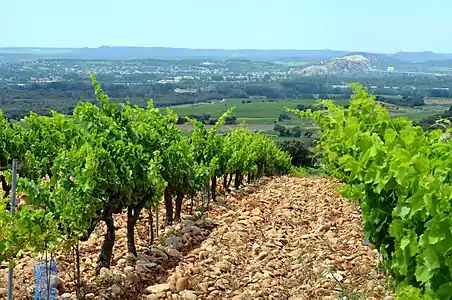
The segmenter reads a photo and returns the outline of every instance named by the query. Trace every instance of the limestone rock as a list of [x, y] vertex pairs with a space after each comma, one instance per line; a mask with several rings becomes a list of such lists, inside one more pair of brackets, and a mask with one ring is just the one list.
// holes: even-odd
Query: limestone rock
[[191, 226], [190, 228], [191, 232], [195, 235], [199, 235], [202, 234], [202, 230], [197, 226]]
[[203, 293], [207, 293], [208, 292], [209, 284], [206, 282], [205, 282], [198, 284], [198, 286], [199, 290]]
[[111, 290], [113, 294], [117, 296], [121, 294], [122, 292], [122, 290], [120, 286], [116, 284], [114, 284], [111, 286]]
[[171, 235], [175, 234], [176, 231], [174, 227], [170, 226], [167, 226], [165, 229], [165, 235]]
[[183, 299], [186, 300], [197, 300], [198, 298], [196, 294], [192, 291], [185, 291], [181, 294], [183, 294]]
[[229, 269], [231, 264], [226, 261], [221, 261], [217, 263], [216, 263], [213, 268], [213, 269], [217, 269], [221, 271], [225, 271]]
[[202, 260], [208, 257], [209, 255], [210, 254], [206, 251], [200, 251], [198, 255], [199, 256], [199, 260]]
[[141, 280], [140, 276], [134, 273], [131, 273], [126, 276], [126, 280], [130, 281], [131, 282], [137, 283], [141, 282]]
[[169, 236], [165, 241], [165, 245], [174, 249], [179, 250], [181, 246], [181, 238], [177, 236]]
[[110, 269], [104, 267], [103, 266], [100, 270], [99, 276], [104, 280], [112, 280], [113, 275]]
[[183, 222], [182, 222], [184, 226], [189, 227], [193, 226], [196, 224], [195, 221], [191, 220], [186, 219], [188, 220], [183, 220]]
[[179, 292], [180, 292], [187, 289], [189, 285], [189, 281], [187, 277], [180, 277], [182, 278], [178, 278], [176, 284], [176, 291]]
[[176, 274], [174, 274], [170, 275], [167, 279], [167, 282], [170, 286], [175, 287], [176, 287], [177, 280], [178, 278]]
[[151, 252], [157, 257], [163, 258], [164, 261], [168, 260], [168, 256], [164, 253], [165, 252], [157, 248], [151, 248]]
[[229, 225], [233, 223], [234, 221], [235, 220], [231, 217], [227, 217], [223, 220], [224, 222], [225, 223]]
[[227, 290], [229, 286], [227, 281], [224, 279], [220, 279], [222, 278], [218, 279], [215, 283], [215, 287], [216, 286], [221, 289], [223, 290]]
[[232, 300], [245, 300], [247, 299], [247, 295], [244, 293], [237, 295], [232, 298]]
[[169, 248], [165, 250], [167, 251], [166, 252], [169, 256], [178, 258], [182, 257], [182, 254], [177, 250], [173, 248]]
[[61, 295], [61, 299], [68, 300], [70, 300], [72, 297], [73, 296], [69, 293], [63, 293], [65, 294]]
[[148, 286], [146, 289], [146, 291], [150, 294], [155, 294], [165, 292], [170, 290], [170, 286], [167, 284], [156, 284], [158, 285]]
[[124, 273], [127, 275], [133, 273], [135, 269], [134, 267], [130, 266], [126, 266], [124, 269]]
[[123, 258], [122, 258], [118, 260], [116, 264], [116, 265], [122, 267], [120, 266], [124, 266], [127, 262], [127, 260]]
[[195, 215], [184, 214], [181, 216], [182, 220], [186, 221], [185, 220], [197, 221], [195, 220], [197, 219]]

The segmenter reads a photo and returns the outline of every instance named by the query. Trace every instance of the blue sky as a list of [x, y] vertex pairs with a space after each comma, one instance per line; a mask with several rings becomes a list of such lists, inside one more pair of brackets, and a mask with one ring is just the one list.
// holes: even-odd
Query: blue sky
[[196, 48], [255, 49], [328, 49], [382, 52], [414, 51], [452, 52], [452, 16], [452, 0], [381, 0], [377, 1], [353, 0], [128, 0], [0, 0], [0, 47], [20, 46], [45, 47], [97, 47], [102, 45], [115, 46], [151, 46]]

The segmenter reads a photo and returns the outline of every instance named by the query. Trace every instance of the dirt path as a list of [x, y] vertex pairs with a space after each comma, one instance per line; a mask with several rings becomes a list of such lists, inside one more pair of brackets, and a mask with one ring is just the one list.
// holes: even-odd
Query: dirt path
[[[125, 214], [115, 217], [117, 228], [113, 262], [110, 270], [102, 270], [101, 276], [96, 277], [93, 272], [105, 229], [101, 225], [90, 239], [81, 245], [82, 271], [87, 299], [247, 299], [383, 299], [387, 293], [385, 276], [378, 271], [379, 256], [377, 252], [364, 244], [361, 229], [361, 214], [359, 208], [334, 192], [334, 181], [330, 179], [282, 177], [262, 181], [245, 187], [214, 204], [205, 214], [207, 219], [198, 220], [186, 214], [181, 223], [161, 230], [159, 238], [152, 246], [148, 244], [148, 221], [145, 215], [140, 219], [137, 230], [138, 257], [134, 258], [126, 253]], [[15, 299], [32, 299], [34, 282], [33, 275], [33, 264], [35, 260], [25, 254], [15, 267]], [[60, 272], [59, 299], [75, 299], [71, 255], [61, 253], [55, 256]], [[0, 289], [4, 294], [6, 286], [6, 264], [0, 267]], [[163, 206], [159, 216], [164, 215]], [[0, 299], [6, 296], [0, 292]]]
[[317, 298], [336, 299], [340, 296], [378, 299], [382, 298], [385, 293], [385, 277], [377, 272], [378, 254], [369, 247], [364, 245], [360, 222], [361, 214], [357, 206], [343, 199], [332, 189], [333, 181], [325, 179], [304, 179], [283, 177], [268, 181], [256, 192], [245, 197], [228, 197], [227, 201], [233, 205], [217, 218], [221, 225], [212, 232], [207, 240], [185, 258], [177, 275], [189, 278], [190, 288], [204, 291], [198, 299], [292, 299], [312, 299]]

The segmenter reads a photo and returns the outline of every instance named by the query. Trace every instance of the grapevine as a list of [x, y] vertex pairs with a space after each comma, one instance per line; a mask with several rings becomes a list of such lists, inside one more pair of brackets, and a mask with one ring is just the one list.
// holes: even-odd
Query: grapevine
[[401, 299], [413, 299], [411, 295], [418, 293], [429, 299], [450, 299], [452, 292], [452, 235], [450, 229], [452, 225], [452, 172], [452, 143], [441, 138], [442, 134], [440, 130], [425, 132], [406, 118], [392, 118], [386, 109], [375, 102], [375, 98], [359, 85], [353, 85], [354, 93], [348, 108], [337, 106], [330, 101], [321, 101], [327, 111], [316, 111], [296, 112], [302, 117], [312, 117], [313, 121], [323, 129], [318, 146], [323, 155], [322, 160], [329, 173], [341, 179], [346, 185], [343, 190], [344, 195], [361, 202], [365, 234], [380, 250], [391, 273]]
[[[99, 255], [97, 271], [110, 266], [115, 240], [114, 214], [127, 212], [127, 233], [128, 251], [136, 257], [135, 226], [143, 208], [156, 209], [163, 199], [166, 207], [166, 225], [179, 220], [185, 197], [201, 192], [208, 184], [215, 200], [217, 178], [235, 175], [237, 188], [245, 175], [251, 180], [266, 175], [286, 174], [290, 169], [290, 155], [280, 151], [272, 140], [243, 128], [236, 129], [223, 136], [218, 130], [232, 114], [232, 110], [225, 113], [211, 130], [206, 130], [204, 125], [191, 120], [195, 128], [190, 137], [184, 138], [181, 131], [176, 125], [178, 116], [169, 110], [162, 114], [150, 101], [146, 108], [132, 106], [128, 103], [111, 103], [108, 96], [102, 89], [96, 78], [92, 75], [92, 81], [97, 100], [96, 104], [80, 101], [69, 117], [54, 112], [49, 116], [42, 116], [32, 113], [21, 122], [9, 122], [0, 111], [0, 166], [7, 166], [14, 157], [21, 163], [17, 191], [25, 198], [14, 217], [7, 208], [7, 199], [11, 178], [9, 170], [0, 174], [3, 193], [0, 203], [0, 260], [14, 261], [25, 251], [29, 250], [36, 255], [47, 251], [51, 253], [63, 249], [77, 252], [79, 242], [87, 240], [100, 222], [105, 222], [107, 229]], [[176, 205], [173, 211], [173, 199]]]

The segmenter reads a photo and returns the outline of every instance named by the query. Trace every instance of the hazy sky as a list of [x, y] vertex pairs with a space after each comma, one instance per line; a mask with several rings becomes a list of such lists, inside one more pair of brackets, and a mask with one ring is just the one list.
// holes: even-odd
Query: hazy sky
[[383, 0], [376, 1], [364, 0], [172, 0], [0, 0], [0, 47], [19, 46], [61, 47], [134, 46], [153, 46], [199, 48], [251, 49], [327, 49], [383, 52], [408, 51], [419, 51], [452, 52], [452, 21], [451, 14], [452, 4], [451, 0]]

